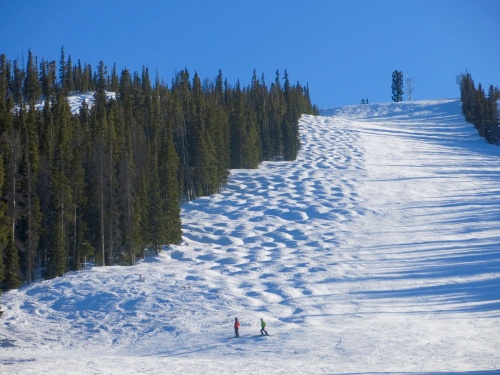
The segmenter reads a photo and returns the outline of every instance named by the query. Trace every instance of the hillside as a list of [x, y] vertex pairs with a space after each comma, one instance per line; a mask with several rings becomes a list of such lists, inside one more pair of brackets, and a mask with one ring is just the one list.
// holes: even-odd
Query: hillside
[[[323, 116], [302, 116], [300, 126], [302, 147], [296, 162], [264, 162], [258, 170], [233, 170], [228, 186], [219, 194], [182, 205], [183, 243], [165, 249], [161, 254], [132, 267], [97, 267], [2, 294], [3, 315], [0, 331], [0, 373], [19, 374], [329, 374], [431, 374], [490, 375], [500, 373], [500, 251], [498, 244], [500, 229], [500, 148], [486, 144], [462, 118], [458, 99], [362, 105], [323, 111]], [[265, 319], [272, 337], [258, 338], [260, 317]], [[237, 316], [242, 323], [240, 339], [233, 339], [232, 323]]]

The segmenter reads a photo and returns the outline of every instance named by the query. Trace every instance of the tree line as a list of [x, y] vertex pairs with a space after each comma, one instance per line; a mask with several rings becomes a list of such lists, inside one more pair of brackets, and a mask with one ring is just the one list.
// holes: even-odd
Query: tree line
[[[110, 69], [101, 61], [94, 72], [90, 64], [73, 63], [62, 47], [60, 62], [40, 60], [29, 51], [27, 64], [0, 54], [0, 289], [11, 289], [39, 278], [54, 278], [72, 270], [80, 270], [83, 262], [91, 260], [98, 265], [131, 265], [149, 249], [157, 252], [161, 246], [181, 241], [180, 205], [184, 201], [216, 193], [227, 183], [230, 168], [255, 168], [264, 160], [295, 160], [300, 147], [298, 120], [302, 114], [318, 114], [318, 108], [311, 103], [308, 87], [291, 83], [287, 71], [282, 78], [278, 70], [270, 86], [254, 70], [250, 85], [244, 87], [238, 82], [231, 86], [220, 72], [214, 80], [201, 79], [196, 72], [192, 77], [186, 69], [178, 72], [168, 85], [156, 75], [153, 82], [146, 66], [139, 72]], [[72, 113], [67, 96], [90, 91], [94, 93], [93, 105], [83, 101], [77, 114]]]
[[498, 145], [500, 144], [500, 134], [497, 99], [500, 99], [500, 90], [492, 85], [489, 86], [487, 97], [481, 83], [479, 83], [477, 89], [470, 73], [462, 73], [457, 76], [457, 83], [460, 88], [460, 97], [462, 105], [462, 112], [466, 121], [473, 124], [481, 137], [485, 138], [488, 143]]

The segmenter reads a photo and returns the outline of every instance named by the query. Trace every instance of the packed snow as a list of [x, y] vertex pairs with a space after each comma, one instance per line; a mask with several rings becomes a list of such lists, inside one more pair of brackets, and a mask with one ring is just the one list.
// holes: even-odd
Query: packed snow
[[[324, 111], [321, 116], [301, 116], [300, 125], [302, 148], [295, 162], [265, 162], [256, 170], [233, 170], [228, 184], [221, 193], [182, 205], [183, 241], [132, 267], [97, 267], [25, 286], [1, 295], [4, 312], [0, 328], [0, 373], [5, 374], [339, 374], [500, 375], [500, 147], [488, 145], [462, 117], [459, 100], [427, 101], [360, 105]], [[259, 337], [259, 318], [265, 318], [270, 337]], [[240, 338], [234, 338], [233, 324], [235, 316], [241, 321]]]

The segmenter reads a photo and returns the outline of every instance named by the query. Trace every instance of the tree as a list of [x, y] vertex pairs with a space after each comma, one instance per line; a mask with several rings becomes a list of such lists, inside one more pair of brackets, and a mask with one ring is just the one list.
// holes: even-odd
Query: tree
[[34, 106], [30, 106], [28, 114], [26, 118], [20, 117], [21, 122], [20, 124], [22, 151], [20, 157], [19, 171], [20, 177], [18, 182], [21, 187], [18, 200], [19, 212], [19, 217], [17, 222], [16, 235], [21, 252], [21, 256], [24, 280], [30, 283], [35, 279], [35, 263], [37, 252], [38, 244], [41, 232], [41, 219], [40, 202], [36, 187], [37, 188], [39, 173], [40, 159], [39, 142], [36, 129], [40, 127], [40, 120], [41, 116]]
[[11, 219], [10, 222], [9, 235], [6, 247], [3, 254], [4, 258], [4, 276], [3, 285], [5, 289], [17, 288], [21, 285], [20, 264], [18, 244], [16, 240], [16, 233], [17, 219], [19, 215], [18, 199], [20, 186], [19, 181], [21, 178], [19, 168], [21, 160], [22, 149], [20, 132], [18, 124], [20, 123], [19, 117], [25, 116], [25, 105], [22, 104], [16, 118], [13, 119], [10, 113], [5, 116], [3, 127], [5, 130], [4, 136], [6, 149], [3, 151], [7, 161], [5, 165], [6, 179], [6, 196], [8, 204], [8, 215]]
[[399, 102], [403, 101], [403, 94], [404, 96], [403, 87], [403, 74], [400, 70], [395, 70], [392, 74], [392, 100], [395, 102]]
[[[181, 240], [180, 201], [219, 192], [227, 182], [230, 167], [255, 169], [261, 161], [279, 157], [295, 160], [299, 149], [298, 120], [302, 113], [317, 114], [317, 108], [311, 105], [308, 87], [290, 84], [286, 70], [282, 88], [278, 71], [270, 90], [254, 70], [251, 86], [230, 86], [220, 71], [214, 82], [195, 75], [191, 81], [187, 69], [176, 75], [170, 89], [157, 77], [153, 86], [146, 67], [140, 73], [123, 70], [119, 79], [115, 64], [110, 75], [102, 61], [94, 74], [90, 65], [79, 62], [74, 67], [62, 48], [59, 62], [42, 60], [37, 68], [37, 59], [30, 50], [26, 67], [23, 61], [9, 62], [4, 54], [0, 57], [0, 288], [9, 289], [34, 280], [37, 271], [43, 270], [44, 277], [51, 278], [79, 268], [81, 262], [91, 255], [95, 264], [134, 264], [136, 256], [143, 256], [147, 245], [157, 249]], [[66, 97], [73, 89], [82, 92], [95, 91], [93, 108], [83, 101], [78, 114], [72, 114]], [[107, 98], [107, 89], [117, 92], [116, 100]], [[36, 109], [33, 103], [45, 100], [43, 109]], [[485, 113], [490, 113], [493, 105], [486, 103]]]
[[71, 163], [72, 147], [72, 142], [74, 138], [74, 122], [72, 118], [70, 108], [65, 96], [59, 93], [52, 105], [52, 110], [54, 118], [54, 138], [57, 145], [54, 151], [52, 160], [49, 160], [49, 209], [50, 215], [49, 226], [50, 236], [49, 240], [48, 263], [46, 268], [47, 276], [51, 278], [61, 276], [67, 271], [69, 252], [68, 253], [70, 233], [69, 229], [70, 223], [73, 219], [74, 206], [72, 190], [72, 183], [75, 182], [71, 175], [74, 167]]
[[[4, 115], [1, 112], [6, 110], [8, 92], [9, 92], [11, 69], [11, 63], [7, 59], [6, 55], [0, 53], [0, 116]], [[0, 133], [2, 130], [0, 128]]]
[[498, 114], [497, 100], [500, 96], [499, 90], [490, 85], [487, 98], [480, 82], [477, 89], [469, 72], [458, 74], [456, 81], [460, 88], [460, 97], [462, 104], [462, 112], [466, 121], [473, 124], [478, 131], [480, 136], [485, 138], [489, 143], [498, 145], [500, 141], [500, 134]]
[[469, 72], [464, 73], [457, 76], [457, 83], [460, 88], [460, 97], [462, 104], [462, 113], [468, 123], [473, 122], [474, 112], [476, 91], [474, 82]]
[[284, 156], [285, 160], [291, 161], [296, 159], [300, 147], [300, 143], [298, 125], [298, 121], [301, 115], [301, 108], [299, 97], [299, 95], [302, 95], [302, 90], [294, 88], [290, 84], [287, 71], [285, 70], [284, 76], [285, 80], [283, 91], [286, 105], [286, 110], [282, 127], [284, 151]]
[[57, 82], [56, 73], [56, 65], [55, 61], [49, 62], [43, 60], [40, 64], [40, 76], [41, 88], [42, 94], [45, 100], [50, 100], [50, 98], [54, 96], [56, 91], [56, 80]]
[[[7, 207], [6, 202], [0, 201], [0, 284], [4, 280], [5, 274], [4, 264], [3, 260], [3, 256], [4, 252], [9, 244], [9, 232], [11, 220], [7, 214]], [[4, 167], [3, 158], [0, 153], [0, 192], [2, 191], [4, 183]]]
[[19, 63], [16, 59], [14, 62], [13, 78], [10, 82], [10, 90], [12, 93], [15, 104], [20, 104], [23, 100], [23, 87], [24, 79], [26, 74], [24, 70], [19, 65]]
[[283, 144], [282, 125], [286, 110], [286, 105], [284, 95], [281, 87], [279, 71], [277, 69], [276, 74], [275, 82], [271, 85], [269, 97], [269, 115], [270, 133], [271, 141], [272, 157], [276, 159], [283, 157]]
[[28, 52], [28, 64], [26, 77], [24, 81], [23, 92], [25, 99], [32, 105], [39, 100], [41, 93], [41, 87], [38, 78], [38, 72], [37, 65], [33, 56], [30, 49]]
[[485, 137], [487, 141], [491, 144], [498, 144], [500, 132], [499, 125], [498, 111], [497, 98], [497, 94], [493, 86], [494, 85], [490, 85], [488, 93], [487, 104], [487, 113], [486, 124]]

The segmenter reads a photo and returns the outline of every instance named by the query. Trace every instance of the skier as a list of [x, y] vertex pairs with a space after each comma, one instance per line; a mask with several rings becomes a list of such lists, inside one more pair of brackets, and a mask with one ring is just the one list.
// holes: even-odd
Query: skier
[[234, 327], [235, 333], [235, 337], [237, 338], [241, 336], [239, 336], [239, 332], [240, 322], [238, 320], [238, 318], [235, 318]]
[[264, 318], [260, 318], [261, 330], [260, 329], [261, 335], [268, 335], [268, 333], [265, 329], [266, 325], [266, 322], [262, 319]]

